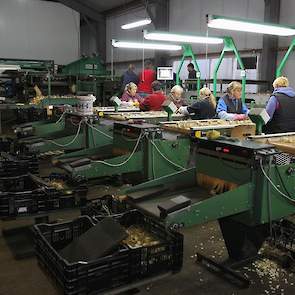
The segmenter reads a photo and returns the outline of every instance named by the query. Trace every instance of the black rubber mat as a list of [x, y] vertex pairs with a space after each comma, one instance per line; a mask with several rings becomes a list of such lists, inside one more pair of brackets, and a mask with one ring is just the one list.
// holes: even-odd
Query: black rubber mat
[[74, 240], [68, 245], [59, 252], [61, 256], [69, 262], [86, 261], [91, 261], [110, 253], [113, 249], [117, 247], [121, 241], [127, 237], [127, 234], [124, 228], [118, 223], [111, 218], [106, 218], [94, 226]]

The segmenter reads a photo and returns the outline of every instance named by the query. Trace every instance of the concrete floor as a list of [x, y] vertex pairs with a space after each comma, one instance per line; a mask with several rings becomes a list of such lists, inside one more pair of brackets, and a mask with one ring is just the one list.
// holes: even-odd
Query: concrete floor
[[[198, 251], [217, 260], [223, 260], [227, 256], [224, 243], [217, 222], [212, 222], [207, 224], [183, 230], [185, 240], [184, 261], [184, 265], [182, 271], [177, 274], [147, 285], [140, 288], [139, 294], [202, 294], [234, 295], [232, 294], [251, 295], [262, 294], [291, 295], [295, 293], [295, 275], [284, 270], [279, 265], [275, 271], [275, 277], [271, 268], [262, 272], [251, 271], [251, 265], [247, 270], [242, 268], [242, 272], [247, 274], [251, 281], [251, 286], [247, 289], [239, 289], [211, 273], [201, 265], [195, 263], [195, 253]], [[35, 295], [51, 295], [60, 294], [53, 282], [39, 267], [35, 258], [19, 260], [14, 259], [3, 237], [0, 235], [0, 263], [1, 267], [0, 278], [0, 295], [22, 295], [26, 294]], [[77, 210], [63, 215], [62, 217], [57, 215], [51, 218], [69, 220], [80, 214]], [[16, 222], [1, 222], [1, 228], [15, 226], [24, 224], [24, 219]], [[271, 275], [276, 278], [271, 279]]]

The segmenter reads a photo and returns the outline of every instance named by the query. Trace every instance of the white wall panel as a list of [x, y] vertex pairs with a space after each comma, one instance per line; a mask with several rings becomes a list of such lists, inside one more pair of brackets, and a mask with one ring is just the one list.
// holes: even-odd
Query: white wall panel
[[68, 8], [58, 3], [35, 0], [0, 0], [0, 38], [1, 42], [0, 51], [0, 57], [7, 58], [42, 59], [54, 59], [57, 64], [66, 64], [78, 58], [79, 54], [79, 14]]
[[[207, 27], [206, 22], [206, 14], [216, 14], [256, 19], [263, 20], [264, 14], [264, 0], [201, 0], [187, 0], [183, 1], [175, 0], [170, 0], [170, 7], [169, 30], [175, 32], [183, 32], [197, 34], [206, 34]], [[112, 16], [107, 19], [107, 61], [110, 62], [110, 40], [113, 38], [141, 40], [142, 36], [142, 29], [138, 28], [133, 30], [121, 30], [120, 26], [123, 24], [145, 16], [144, 9], [138, 9], [130, 12], [119, 15]], [[232, 35], [239, 50], [257, 48], [261, 48], [262, 44], [262, 36], [253, 34], [242, 33], [231, 31], [224, 31], [213, 29], [209, 29], [209, 34], [221, 36], [228, 35]], [[115, 50], [114, 57], [114, 61], [123, 61], [128, 60], [141, 59], [142, 55], [140, 51], [121, 50]], [[193, 48], [196, 53], [204, 53], [207, 48], [203, 45], [193, 45]], [[221, 46], [213, 45], [208, 48], [208, 52], [217, 52], [221, 50]], [[147, 54], [147, 56], [152, 57], [153, 53]], [[152, 29], [153, 25], [149, 25], [148, 29]]]

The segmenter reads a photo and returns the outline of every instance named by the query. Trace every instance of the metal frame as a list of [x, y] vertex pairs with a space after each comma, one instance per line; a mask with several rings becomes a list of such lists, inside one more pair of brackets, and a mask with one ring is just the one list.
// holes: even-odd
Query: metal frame
[[293, 38], [289, 47], [287, 51], [282, 60], [277, 68], [276, 73], [276, 77], [282, 76], [281, 75], [282, 71], [285, 66], [288, 59], [290, 55], [294, 49], [295, 45], [295, 38]]
[[246, 74], [244, 65], [241, 59], [241, 57], [233, 40], [232, 37], [227, 37], [222, 38], [224, 39], [224, 47], [219, 58], [214, 70], [213, 79], [213, 92], [215, 97], [216, 97], [217, 91], [217, 75], [222, 61], [224, 57], [226, 52], [233, 52], [235, 55], [242, 71], [243, 75], [241, 75], [242, 77], [242, 101], [245, 102], [245, 96], [246, 78]]
[[194, 65], [197, 71], [197, 93], [199, 96], [200, 86], [200, 82], [201, 74], [200, 69], [198, 65], [197, 61], [193, 52], [192, 47], [190, 44], [184, 44], [182, 45], [183, 51], [183, 53], [181, 61], [176, 74], [176, 84], [179, 85], [180, 85], [180, 80], [179, 75], [184, 63], [185, 59], [189, 57], [191, 58]]

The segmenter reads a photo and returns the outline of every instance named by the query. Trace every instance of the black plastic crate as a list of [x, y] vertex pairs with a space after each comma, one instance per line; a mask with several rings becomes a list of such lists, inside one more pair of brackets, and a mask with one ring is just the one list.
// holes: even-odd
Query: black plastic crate
[[59, 224], [40, 224], [34, 226], [36, 253], [38, 261], [42, 267], [46, 269], [57, 282], [63, 290], [64, 294], [70, 295], [97, 294], [138, 282], [142, 280], [169, 272], [177, 272], [182, 268], [183, 250], [183, 236], [179, 233], [167, 229], [161, 224], [137, 211], [130, 211], [117, 217], [116, 220], [126, 227], [133, 224], [140, 224], [153, 233], [161, 240], [161, 243], [155, 246], [130, 249], [126, 246], [122, 245], [110, 255], [98, 259], [90, 262], [83, 262], [69, 263], [59, 255], [58, 251], [64, 247], [74, 239], [86, 231], [95, 224], [88, 216], [83, 216], [73, 221]]
[[45, 185], [40, 178], [29, 174], [20, 176], [0, 178], [0, 218], [14, 217], [41, 213], [50, 211], [75, 207], [80, 204], [80, 200], [77, 196], [75, 190], [71, 195], [66, 195], [52, 187]]
[[[183, 261], [183, 235], [174, 230], [168, 229], [160, 222], [156, 219], [149, 216], [145, 215], [137, 210], [133, 210], [120, 214], [114, 215], [114, 218], [123, 226], [127, 228], [133, 225], [139, 225], [143, 228], [157, 237], [162, 242], [158, 245], [146, 247], [140, 247], [136, 249], [132, 249], [132, 277], [135, 278], [144, 278], [148, 276], [154, 276], [169, 270], [176, 272], [180, 271]], [[101, 221], [101, 216], [96, 219]]]
[[10, 151], [12, 147], [13, 139], [9, 138], [0, 138], [0, 152], [8, 152]]
[[16, 176], [25, 174], [30, 173], [37, 175], [38, 175], [39, 171], [39, 161], [35, 155], [27, 154], [22, 154], [16, 155], [12, 154], [2, 153], [0, 163], [0, 177], [6, 176]]
[[114, 198], [113, 197], [112, 195], [106, 195], [99, 198], [89, 200], [85, 206], [81, 208], [81, 215], [86, 215], [90, 217], [99, 216], [103, 217], [104, 216], [106, 217], [110, 215], [114, 215], [123, 213], [130, 209], [127, 203]]

